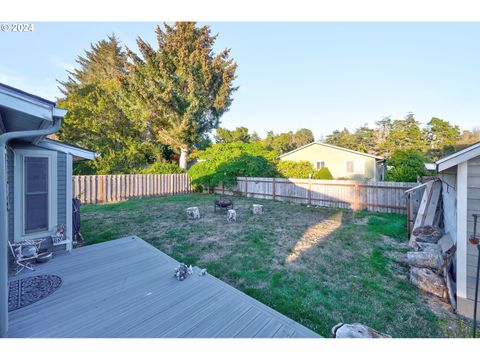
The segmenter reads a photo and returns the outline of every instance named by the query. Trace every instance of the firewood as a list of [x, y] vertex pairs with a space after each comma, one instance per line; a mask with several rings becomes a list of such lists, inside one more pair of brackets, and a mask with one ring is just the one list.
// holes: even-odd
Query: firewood
[[435, 270], [442, 269], [444, 264], [442, 256], [439, 250], [433, 249], [427, 251], [407, 252], [407, 262], [410, 266], [422, 268], [429, 268]]
[[447, 290], [444, 279], [440, 276], [436, 274], [431, 270], [427, 268], [423, 268], [411, 267], [410, 272], [410, 282], [422, 290], [435, 295], [442, 299], [442, 300], [446, 301], [448, 297]]

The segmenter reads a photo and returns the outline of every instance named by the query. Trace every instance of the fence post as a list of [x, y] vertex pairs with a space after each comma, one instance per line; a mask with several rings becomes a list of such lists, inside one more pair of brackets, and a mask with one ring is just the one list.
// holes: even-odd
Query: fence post
[[276, 200], [276, 185], [275, 187], [276, 182], [276, 178], [274, 176], [272, 179], [272, 200]]
[[308, 185], [308, 192], [307, 197], [308, 195], [308, 203], [310, 206], [312, 202], [311, 195], [311, 189], [312, 185], [311, 180], [311, 174], [309, 174]]
[[248, 179], [249, 178], [245, 177], [245, 196], [248, 197]]
[[104, 177], [105, 176], [101, 175], [98, 177], [99, 181], [99, 201], [101, 202], [105, 202], [104, 184]]
[[359, 210], [360, 206], [359, 205], [359, 198], [360, 194], [359, 193], [359, 189], [360, 189], [357, 182], [355, 182], [354, 185], [354, 197], [353, 210], [355, 211]]

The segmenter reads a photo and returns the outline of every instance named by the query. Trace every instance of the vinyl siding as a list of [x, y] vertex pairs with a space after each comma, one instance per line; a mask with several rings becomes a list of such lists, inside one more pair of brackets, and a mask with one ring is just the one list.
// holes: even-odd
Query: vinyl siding
[[[304, 148], [281, 157], [280, 160], [287, 161], [287, 160], [296, 161], [310, 161], [315, 168], [317, 161], [325, 161], [325, 165], [330, 171], [334, 178], [348, 178], [358, 180], [375, 180], [379, 178], [378, 171], [375, 170], [376, 166], [376, 162], [375, 158], [358, 154], [343, 150], [333, 148], [319, 144], [313, 144]], [[347, 173], [345, 163], [347, 160], [358, 161], [364, 161], [364, 174], [357, 174]]]
[[[480, 214], [480, 157], [477, 157], [468, 161], [468, 180], [467, 184], [468, 188], [467, 203], [467, 240], [473, 233], [474, 222], [473, 219], [472, 214]], [[474, 301], [475, 291], [476, 271], [478, 255], [477, 247], [467, 243], [467, 298]], [[480, 233], [480, 218], [477, 227], [477, 237]]]

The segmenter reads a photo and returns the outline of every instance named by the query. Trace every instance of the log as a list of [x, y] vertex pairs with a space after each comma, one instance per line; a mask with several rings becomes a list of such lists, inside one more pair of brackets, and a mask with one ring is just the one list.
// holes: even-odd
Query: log
[[335, 338], [391, 338], [391, 336], [386, 334], [381, 333], [365, 325], [358, 323], [349, 324], [339, 323], [332, 328], [332, 337]]
[[415, 228], [412, 233], [415, 237], [415, 240], [418, 242], [432, 243], [434, 244], [438, 243], [439, 239], [442, 237], [443, 233], [442, 229], [437, 226], [436, 226], [426, 225], [428, 226], [423, 226]]
[[257, 204], [253, 204], [252, 209], [253, 214], [263, 214], [264, 212], [263, 205]]
[[232, 222], [236, 222], [236, 210], [230, 209], [229, 208], [227, 215], [227, 221]]
[[422, 290], [429, 293], [433, 294], [446, 301], [448, 297], [446, 286], [444, 281], [442, 277], [436, 274], [432, 270], [425, 268], [411, 267], [410, 272], [410, 282]]
[[191, 207], [186, 209], [187, 218], [190, 219], [200, 219], [200, 213], [198, 207]]
[[407, 252], [407, 261], [408, 265], [419, 268], [429, 268], [435, 270], [442, 269], [444, 263], [442, 255], [438, 249], [431, 249], [427, 251]]

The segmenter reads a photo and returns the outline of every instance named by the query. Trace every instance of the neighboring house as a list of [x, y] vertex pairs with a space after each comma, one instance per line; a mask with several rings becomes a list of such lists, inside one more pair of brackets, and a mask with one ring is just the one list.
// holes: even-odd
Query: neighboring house
[[56, 231], [58, 225], [65, 226], [65, 241], [57, 246], [69, 251], [72, 246], [72, 162], [81, 159], [92, 159], [97, 155], [93, 152], [46, 138], [60, 129], [62, 119], [68, 111], [56, 107], [55, 103], [0, 83], [0, 255], [0, 337], [5, 332], [8, 302], [8, 241], [14, 243], [22, 240], [46, 238], [45, 246], [51, 246], [51, 237]]
[[[473, 233], [473, 227], [474, 223], [472, 214], [480, 214], [480, 142], [439, 160], [434, 164], [428, 164], [427, 169], [438, 171], [438, 175], [443, 182], [442, 196], [445, 232], [450, 234], [457, 247], [456, 254], [456, 282], [457, 310], [459, 314], [473, 318], [473, 308], [475, 292], [475, 280], [478, 255], [476, 246], [470, 244], [468, 240]], [[477, 237], [480, 232], [480, 223], [477, 229]]]
[[327, 166], [334, 178], [346, 178], [358, 180], [364, 180], [381, 181], [385, 180], [385, 159], [380, 157], [343, 148], [319, 142], [314, 142], [279, 156], [279, 160], [303, 161], [307, 161], [311, 162], [315, 169], [320, 169]]

